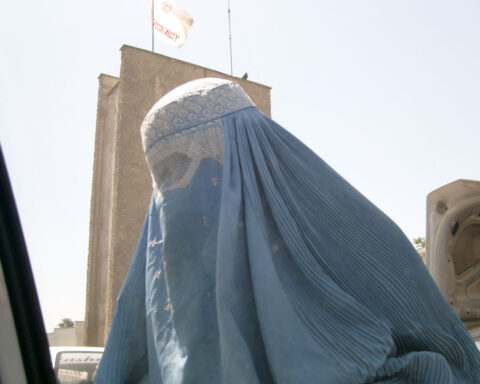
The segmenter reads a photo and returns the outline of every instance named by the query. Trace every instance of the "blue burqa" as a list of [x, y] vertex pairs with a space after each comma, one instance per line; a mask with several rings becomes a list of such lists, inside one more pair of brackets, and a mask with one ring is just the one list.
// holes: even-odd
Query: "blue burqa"
[[415, 250], [399, 228], [384, 214], [300, 141], [258, 110], [237, 84], [217, 79], [202, 79], [182, 86], [161, 99], [148, 114], [142, 127], [143, 142], [153, 178], [155, 190], [132, 263], [118, 300], [105, 352], [96, 376], [96, 383], [227, 384], [400, 383], [480, 383], [480, 356], [467, 330], [441, 295]]

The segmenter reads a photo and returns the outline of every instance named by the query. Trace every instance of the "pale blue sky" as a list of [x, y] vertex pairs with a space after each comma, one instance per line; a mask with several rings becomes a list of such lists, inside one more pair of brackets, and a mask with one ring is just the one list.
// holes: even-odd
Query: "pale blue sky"
[[[272, 86], [272, 117], [301, 139], [399, 224], [409, 238], [425, 234], [425, 197], [430, 191], [459, 178], [480, 179], [478, 163], [480, 123], [480, 4], [477, 0], [363, 0], [271, 1], [231, 0], [234, 68], [234, 75], [241, 77], [247, 71], [250, 80]], [[53, 0], [46, 2], [28, 0], [4, 4], [0, 17], [0, 138], [17, 201], [47, 327], [51, 329], [65, 316], [81, 321], [84, 315], [91, 183], [98, 83], [97, 78], [100, 73], [119, 75], [121, 44], [127, 44], [146, 49], [151, 49], [150, 0], [83, 1]], [[196, 19], [184, 47], [177, 49], [156, 41], [156, 52], [224, 72], [229, 72], [227, 0], [181, 0], [180, 4]]]

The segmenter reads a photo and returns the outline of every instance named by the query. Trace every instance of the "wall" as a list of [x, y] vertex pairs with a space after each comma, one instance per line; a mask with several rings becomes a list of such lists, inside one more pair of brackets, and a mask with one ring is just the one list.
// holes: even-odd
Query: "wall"
[[152, 181], [146, 164], [139, 131], [143, 119], [155, 102], [172, 89], [186, 82], [202, 77], [217, 77], [234, 80], [242, 86], [256, 104], [265, 114], [270, 115], [270, 88], [254, 82], [232, 77], [220, 72], [129, 46], [122, 46], [120, 78], [103, 75], [99, 76], [99, 86], [95, 150], [91, 205], [90, 236], [87, 283], [86, 326], [86, 346], [103, 346], [108, 335], [116, 300], [132, 258], [152, 193]]
[[85, 332], [84, 321], [75, 321], [75, 327], [54, 328], [53, 332], [47, 334], [47, 336], [50, 347], [57, 346], [83, 346], [84, 344]]

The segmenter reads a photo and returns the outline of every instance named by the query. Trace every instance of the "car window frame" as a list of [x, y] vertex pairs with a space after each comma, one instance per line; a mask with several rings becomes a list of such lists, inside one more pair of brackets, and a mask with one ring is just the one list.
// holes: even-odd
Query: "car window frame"
[[0, 144], [0, 260], [4, 276], [5, 284], [16, 333], [13, 337], [17, 338], [23, 364], [24, 373], [28, 384], [56, 384], [48, 347], [48, 342], [28, 254], [22, 229], [2, 150]]

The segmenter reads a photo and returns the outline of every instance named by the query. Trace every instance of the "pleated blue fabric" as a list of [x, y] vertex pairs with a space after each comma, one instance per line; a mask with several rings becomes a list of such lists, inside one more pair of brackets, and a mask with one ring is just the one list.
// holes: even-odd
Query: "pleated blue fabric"
[[[224, 137], [224, 164], [213, 158], [200, 160], [191, 179], [185, 186], [154, 193], [133, 260], [118, 300], [107, 345], [96, 376], [96, 383], [229, 384], [398, 383], [480, 383], [480, 355], [468, 332], [441, 295], [415, 250], [399, 228], [384, 214], [301, 142], [253, 106], [242, 103], [238, 109], [221, 110], [210, 120], [220, 122]], [[188, 135], [195, 126], [190, 120], [187, 129], [177, 131]], [[208, 126], [208, 121], [202, 118], [198, 126]]]

